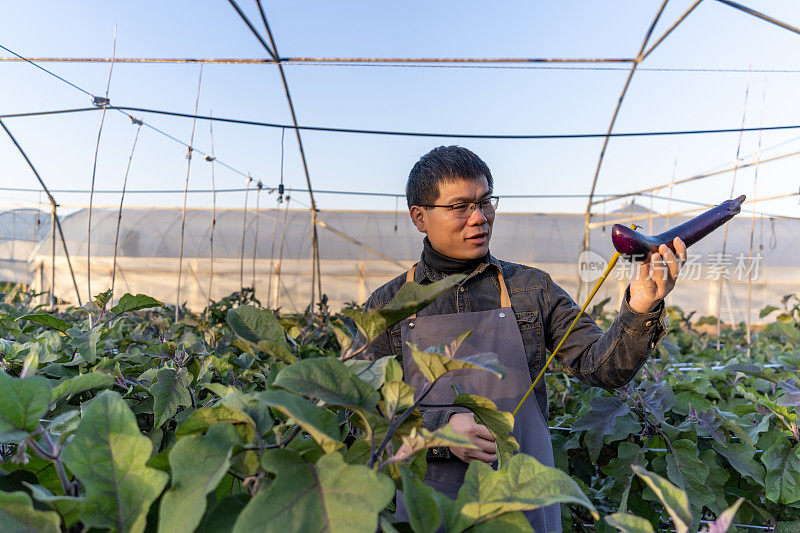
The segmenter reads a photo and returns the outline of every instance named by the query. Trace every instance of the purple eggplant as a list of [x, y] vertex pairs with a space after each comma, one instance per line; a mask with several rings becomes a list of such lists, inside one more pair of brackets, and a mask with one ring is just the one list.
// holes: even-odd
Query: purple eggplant
[[728, 200], [690, 220], [665, 232], [658, 235], [644, 235], [630, 228], [620, 224], [614, 224], [612, 228], [612, 241], [616, 250], [626, 258], [633, 261], [647, 261], [652, 253], [657, 252], [661, 244], [665, 244], [675, 253], [673, 242], [675, 237], [680, 238], [688, 247], [699, 241], [738, 214], [745, 199], [745, 194], [735, 199]]

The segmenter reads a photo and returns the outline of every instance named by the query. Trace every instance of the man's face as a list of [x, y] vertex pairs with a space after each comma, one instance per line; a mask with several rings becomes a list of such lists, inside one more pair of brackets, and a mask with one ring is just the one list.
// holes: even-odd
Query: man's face
[[[447, 256], [460, 259], [476, 259], [482, 257], [488, 252], [494, 218], [494, 213], [486, 214], [476, 208], [467, 219], [459, 219], [450, 209], [439, 207], [428, 209], [413, 205], [410, 211], [412, 220], [419, 231], [426, 233], [434, 249]], [[490, 196], [487, 178], [483, 176], [476, 180], [461, 180], [441, 183], [439, 187], [440, 193], [434, 204], [439, 205], [446, 205], [464, 202], [478, 202]]]

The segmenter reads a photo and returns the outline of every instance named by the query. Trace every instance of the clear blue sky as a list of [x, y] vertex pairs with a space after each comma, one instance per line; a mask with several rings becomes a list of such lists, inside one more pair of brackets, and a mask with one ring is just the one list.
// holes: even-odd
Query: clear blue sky
[[[263, 2], [282, 56], [365, 57], [631, 57], [635, 54], [660, 1], [598, 1], [561, 2]], [[286, 65], [300, 124], [379, 129], [479, 133], [577, 133], [605, 131], [627, 73], [620, 70], [581, 70], [365, 67]], [[49, 2], [6, 5], [0, 25], [0, 43], [25, 56], [110, 57], [116, 24], [118, 57], [265, 57], [262, 49], [226, 1]], [[402, 193], [407, 173], [417, 158], [435, 145], [457, 143], [475, 150], [492, 167], [498, 194], [588, 193], [603, 140], [495, 140], [465, 141], [305, 132], [304, 138], [313, 186], [319, 188]], [[800, 69], [800, 37], [712, 0], [706, 0], [642, 65], [647, 68], [746, 68]], [[742, 121], [748, 73], [640, 71], [635, 76], [615, 129], [621, 131], [738, 127]], [[701, 136], [612, 139], [598, 184], [597, 193], [624, 192], [670, 181], [676, 162], [678, 178], [733, 164], [739, 137], [738, 133]], [[100, 113], [6, 120], [51, 188], [89, 188]], [[198, 111], [222, 116], [286, 123], [291, 120], [275, 65], [205, 65]], [[115, 65], [109, 95], [114, 104], [193, 112], [200, 65]], [[88, 106], [88, 97], [24, 63], [0, 62], [0, 114]], [[281, 130], [215, 124], [216, 156], [272, 186], [278, 184]], [[186, 174], [186, 149], [144, 128], [129, 177], [129, 188], [182, 188]], [[769, 125], [800, 124], [796, 73], [751, 74], [746, 126]], [[135, 128], [119, 113], [108, 112], [102, 138], [96, 188], [120, 188]], [[800, 157], [760, 167], [758, 196], [798, 191]], [[0, 136], [0, 186], [37, 187], [36, 181], [5, 136]], [[104, 94], [109, 65], [51, 64], [45, 66], [95, 94]], [[718, 203], [730, 195], [731, 173], [674, 189], [674, 197]], [[583, 212], [586, 200], [504, 200], [504, 210]], [[320, 209], [395, 209], [394, 200], [319, 195]], [[800, 27], [800, 14], [793, 0], [747, 1], [749, 6]], [[286, 186], [306, 186], [293, 133], [287, 130], [285, 172]], [[763, 156], [800, 151], [800, 130], [763, 134], [763, 147], [784, 143]], [[143, 114], [144, 120], [188, 142], [192, 121]], [[128, 205], [181, 205], [182, 195], [129, 196]], [[687, 0], [671, 0], [656, 30], [658, 36], [692, 3]], [[195, 157], [189, 187], [210, 187], [210, 164]], [[762, 211], [799, 216], [797, 197], [758, 205]], [[2, 193], [0, 207], [37, 203], [38, 193]], [[217, 166], [217, 187], [243, 187], [243, 178]], [[738, 172], [734, 195], [752, 193], [753, 170]], [[209, 123], [198, 121], [194, 145], [210, 152]], [[58, 200], [65, 205], [87, 204], [88, 194], [59, 194]], [[744, 134], [741, 155], [756, 151], [758, 133]], [[227, 194], [218, 203], [231, 207], [242, 206], [243, 194]], [[254, 23], [259, 21], [254, 2], [239, 0]], [[95, 205], [117, 205], [117, 195], [97, 195]], [[209, 195], [194, 195], [189, 205], [210, 205]], [[666, 211], [666, 202], [654, 202], [656, 210]]]

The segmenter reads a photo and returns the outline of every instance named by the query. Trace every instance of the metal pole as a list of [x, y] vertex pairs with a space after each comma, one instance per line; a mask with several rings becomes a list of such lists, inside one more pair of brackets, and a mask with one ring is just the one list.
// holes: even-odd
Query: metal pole
[[55, 224], [56, 216], [56, 206], [52, 204], [51, 219], [51, 273], [50, 296], [50, 304], [52, 308], [55, 308], [55, 263], [56, 247], [55, 242], [56, 222]]
[[[298, 63], [383, 63], [412, 64], [416, 63], [431, 64], [453, 63], [458, 64], [485, 64], [498, 63], [505, 64], [580, 63], [631, 63], [636, 60], [632, 58], [423, 58], [351, 57], [284, 57], [276, 60], [272, 57], [268, 59], [264, 58], [119, 58], [113, 59], [118, 63], [152, 63], [187, 64], [196, 63], [219, 64], [259, 64]], [[33, 57], [29, 58], [7, 57], [0, 57], [0, 61], [9, 61], [14, 62], [27, 61], [42, 63], [107, 63], [113, 61], [109, 58], [75, 57]], [[245, 15], [240, 13], [241, 17], [255, 34], [256, 32]], [[232, 6], [239, 12], [238, 6], [231, 2]], [[267, 48], [266, 43], [262, 42], [262, 46]]]
[[[2, 120], [0, 118], [0, 126], [4, 130], [25, 160], [29, 167], [36, 177], [54, 208], [58, 205], [51, 193], [33, 164], [25, 152]], [[55, 218], [57, 230], [58, 229], [72, 279], [78, 304], [82, 306], [80, 295], [72, 266], [63, 232], [60, 222], [57, 216]]]
[[[592, 202], [607, 147], [618, 115], [636, 69], [643, 58], [643, 54], [655, 28], [669, 0], [663, 0], [663, 1], [648, 30], [644, 38], [637, 56], [632, 65], [614, 111], [603, 143], [591, 186], [589, 198], [585, 214], [585, 226], [583, 244], [583, 251], [589, 250], [590, 240], [589, 225], [591, 217]], [[578, 294], [583, 285], [579, 280]]]
[[[260, 0], [255, 0], [258, 8], [276, 59], [279, 60], [277, 64], [292, 117], [306, 180], [311, 204], [312, 232], [312, 278], [311, 301], [311, 312], [314, 312], [315, 294], [315, 283], [320, 297], [322, 296], [318, 233], [317, 226], [317, 208], [314, 196], [307, 162], [300, 132], [293, 102], [283, 67], [281, 63], [278, 49]], [[266, 51], [270, 51], [268, 46]]]
[[[177, 287], [175, 315], [175, 323], [179, 318], [182, 271], [186, 214], [188, 194], [188, 188], [190, 173], [193, 148], [193, 141], [195, 132], [196, 120], [193, 120], [189, 146], [187, 149], [187, 170], [185, 182], [184, 198], [181, 223], [178, 278]], [[203, 72], [203, 65], [201, 65], [198, 82], [195, 106], [195, 114], [197, 113]]]
[[[742, 119], [742, 131], [739, 136], [737, 147], [731, 186], [731, 192], [729, 197], [733, 197], [733, 193], [735, 188], [740, 152], [749, 98], [750, 79], [750, 75], [748, 75]], [[720, 276], [718, 287], [718, 294], [717, 298], [718, 306], [717, 313], [716, 334], [717, 336], [716, 347], [717, 352], [721, 350], [721, 305], [718, 304], [721, 302], [724, 280], [724, 276]], [[720, 257], [721, 261], [724, 258], [727, 244], [727, 237], [729, 224], [727, 222], [724, 226], [722, 251]], [[731, 327], [735, 327], [732, 319]]]

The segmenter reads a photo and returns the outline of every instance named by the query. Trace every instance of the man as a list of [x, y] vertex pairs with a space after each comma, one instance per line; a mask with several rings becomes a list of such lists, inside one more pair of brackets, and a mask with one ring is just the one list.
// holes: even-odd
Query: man
[[[407, 280], [426, 285], [456, 272], [468, 275], [464, 280], [414, 316], [390, 328], [371, 345], [371, 356], [402, 355], [405, 381], [420, 390], [425, 380], [410, 355], [407, 341], [418, 345], [420, 349], [449, 342], [469, 329], [474, 331], [456, 355], [494, 351], [507, 372], [502, 381], [485, 372], [464, 370], [444, 375], [425, 399], [425, 404], [451, 404], [456, 383], [464, 392], [489, 397], [502, 411], [512, 411], [546, 361], [546, 352], [554, 349], [581, 308], [542, 270], [496, 259], [488, 252], [498, 200], [493, 194], [493, 178], [487, 165], [471, 151], [457, 146], [441, 146], [424, 155], [411, 170], [405, 190], [410, 216], [417, 229], [426, 235], [419, 264], [373, 292], [365, 306], [378, 309], [387, 303]], [[663, 298], [671, 291], [687, 252], [684, 243], [677, 238], [673, 244], [680, 259], [664, 245], [649, 263], [643, 263], [625, 293], [619, 315], [605, 333], [584, 313], [559, 351], [558, 358], [578, 379], [591, 385], [616, 388], [632, 380], [665, 333], [660, 320], [664, 312]], [[454, 408], [423, 408], [423, 426], [432, 431], [447, 424], [474, 443], [478, 449], [440, 448], [430, 449], [425, 483], [455, 499], [469, 462], [476, 460], [492, 463], [497, 460], [493, 435], [466, 410]], [[521, 451], [533, 456], [545, 465], [554, 466], [547, 421], [548, 413], [545, 383], [542, 379], [516, 418], [514, 432]], [[525, 512], [536, 532], [561, 531], [559, 505]], [[398, 518], [406, 516], [402, 495], [398, 493]]]

